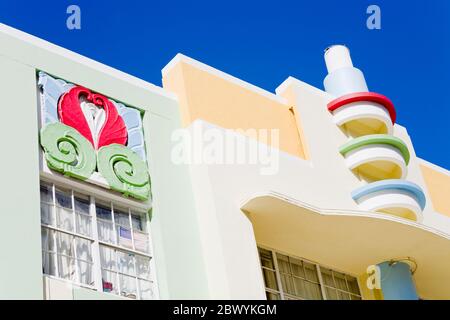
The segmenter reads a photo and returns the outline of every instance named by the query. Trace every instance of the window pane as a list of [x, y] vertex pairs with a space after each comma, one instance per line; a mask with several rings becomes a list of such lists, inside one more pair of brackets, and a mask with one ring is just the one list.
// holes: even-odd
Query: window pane
[[276, 279], [275, 271], [271, 271], [267, 269], [263, 269], [263, 274], [266, 288], [267, 287], [273, 289], [278, 290], [278, 287]]
[[150, 275], [150, 258], [142, 256], [136, 256], [136, 261], [137, 277], [148, 280], [151, 280]]
[[306, 275], [306, 279], [317, 283], [319, 282], [318, 279], [317, 270], [315, 265], [305, 262], [304, 263], [305, 271]]
[[148, 300], [152, 299], [153, 297], [152, 282], [143, 280], [139, 280], [140, 296], [141, 299]]
[[84, 235], [91, 237], [92, 237], [92, 227], [91, 216], [84, 214], [78, 213], [77, 211], [76, 215], [77, 231], [77, 232]]
[[136, 284], [136, 278], [127, 275], [119, 274], [121, 293], [121, 295], [129, 298], [136, 299], [137, 295]]
[[58, 269], [59, 277], [65, 279], [74, 281], [76, 277], [75, 260], [75, 259], [70, 257], [58, 254]]
[[54, 240], [54, 236], [53, 231], [45, 228], [42, 228], [41, 233], [41, 239], [42, 249], [46, 251], [56, 252], [56, 250]]
[[351, 300], [350, 297], [351, 296], [347, 293], [343, 293], [345, 292], [338, 291], [338, 296], [339, 300]]
[[54, 220], [53, 209], [53, 205], [45, 203], [42, 203], [40, 204], [41, 208], [41, 223], [49, 225], [54, 225], [55, 221]]
[[130, 227], [129, 214], [126, 212], [116, 209], [114, 209], [114, 216], [115, 222], [118, 226], [119, 225], [129, 228]]
[[52, 189], [50, 186], [42, 185], [40, 187], [40, 201], [48, 203], [53, 204]]
[[60, 190], [57, 189], [55, 192], [56, 201], [56, 205], [64, 208], [71, 209], [72, 209], [72, 205], [71, 194], [72, 193]]
[[275, 269], [274, 266], [273, 262], [272, 255], [271, 251], [259, 248], [258, 248], [261, 264], [263, 266], [271, 269]]
[[57, 251], [59, 255], [64, 255], [70, 257], [74, 257], [73, 242], [73, 236], [60, 232], [56, 232]]
[[334, 276], [334, 279], [336, 284], [336, 288], [337, 288], [344, 291], [348, 291], [348, 290], [345, 279], [345, 275], [341, 273], [335, 272], [333, 272]]
[[62, 207], [56, 206], [56, 209], [57, 227], [68, 231], [73, 231], [73, 218], [72, 213], [73, 215], [72, 209], [68, 209], [64, 207]]
[[358, 285], [356, 278], [350, 277], [351, 276], [346, 276], [348, 286], [351, 293], [354, 293], [359, 295], [360, 293]]
[[277, 253], [277, 259], [278, 265], [280, 272], [289, 273], [290, 273], [289, 260], [287, 256], [283, 255]]
[[92, 263], [79, 260], [77, 260], [78, 269], [79, 277], [79, 281], [84, 284], [91, 285], [89, 286], [94, 286], [93, 268], [93, 264]]
[[122, 226], [117, 226], [117, 233], [118, 245], [121, 246], [131, 249], [133, 249], [133, 245], [132, 241], [131, 230]]
[[43, 251], [42, 253], [43, 265], [43, 273], [49, 275], [57, 276], [56, 273], [56, 253], [52, 253]]
[[56, 251], [53, 234], [53, 231], [48, 229], [42, 228], [41, 233], [42, 255], [43, 273], [45, 274], [52, 275], [56, 276]]
[[108, 206], [105, 206], [96, 204], [96, 215], [98, 219], [100, 219], [108, 221], [112, 221], [111, 210]]
[[56, 232], [56, 241], [58, 268], [58, 273], [60, 278], [71, 280], [76, 280], [76, 271], [73, 246], [73, 236], [60, 232]]
[[308, 299], [315, 300], [319, 300], [323, 299], [321, 291], [320, 286], [319, 284], [309, 282], [305, 282], [306, 298]]
[[134, 239], [135, 250], [143, 252], [148, 253], [150, 252], [149, 237], [150, 236], [146, 233], [145, 233], [138, 231], [133, 231], [133, 235]]
[[116, 294], [118, 294], [118, 274], [115, 272], [110, 271], [106, 270], [102, 270], [102, 284], [103, 292], [108, 292]]
[[322, 267], [320, 268], [321, 270], [322, 278], [325, 285], [332, 287], [334, 287], [334, 283], [333, 281], [332, 274], [331, 270]]
[[104, 269], [112, 270], [113, 271], [117, 271], [116, 264], [116, 254], [114, 250], [108, 247], [101, 245], [99, 246], [100, 252], [101, 267]]
[[90, 214], [90, 210], [89, 209], [90, 203], [88, 199], [84, 199], [79, 197], [75, 197], [74, 199], [75, 205], [75, 210], [80, 213], [84, 213], [84, 214], [88, 215]]
[[117, 256], [117, 260], [120, 274], [121, 273], [123, 273], [128, 275], [135, 276], [134, 261], [134, 255], [132, 254], [120, 251], [116, 251]]
[[292, 276], [291, 276], [284, 274], [280, 274], [282, 286], [284, 291], [291, 294], [295, 294], [295, 291], [294, 284]]
[[110, 243], [114, 243], [115, 241], [113, 226], [113, 225], [112, 221], [109, 221], [97, 220], [97, 227], [99, 240], [102, 241]]
[[305, 278], [305, 274], [303, 268], [303, 264], [301, 260], [293, 258], [290, 258], [291, 268], [293, 275], [303, 278]]
[[76, 245], [76, 249], [77, 259], [80, 259], [88, 262], [92, 262], [91, 245], [91, 241], [85, 239], [77, 238], [75, 239]]
[[141, 216], [136, 214], [132, 214], [131, 217], [132, 224], [132, 228], [136, 230], [144, 231], [143, 224], [144, 226]]
[[295, 277], [293, 278], [294, 282], [296, 291], [295, 294], [300, 297], [305, 298], [305, 299], [308, 298], [307, 292], [305, 286], [305, 280]]
[[266, 292], [267, 301], [268, 300], [280, 300], [280, 295], [278, 294], [273, 293], [269, 292]]
[[327, 299], [330, 300], [336, 300], [338, 299], [337, 295], [336, 290], [328, 287], [326, 287], [326, 291]]

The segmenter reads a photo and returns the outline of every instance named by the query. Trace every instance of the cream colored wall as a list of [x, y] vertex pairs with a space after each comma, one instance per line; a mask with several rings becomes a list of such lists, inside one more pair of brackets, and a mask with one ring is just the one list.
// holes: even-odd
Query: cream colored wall
[[305, 150], [297, 126], [296, 119], [289, 105], [283, 99], [230, 76], [224, 74], [219, 71], [178, 54], [174, 59], [163, 71], [163, 87], [176, 94], [179, 98], [184, 125], [187, 126], [197, 119], [201, 119], [218, 125], [224, 128], [235, 129], [280, 129], [280, 149], [292, 155], [305, 158]]
[[[267, 151], [277, 149], [279, 153], [279, 171], [266, 177], [260, 174], [261, 166], [248, 164], [198, 164], [190, 166], [200, 235], [210, 292], [218, 299], [264, 299], [264, 285], [256, 248], [259, 240], [269, 247], [274, 247], [273, 243], [255, 233], [255, 225], [240, 209], [247, 200], [262, 194], [274, 193], [331, 212], [346, 212], [350, 214], [374, 216], [359, 210], [350, 193], [364, 183], [349, 170], [337, 149], [349, 139], [334, 123], [325, 105], [334, 98], [321, 90], [293, 78], [287, 79], [276, 91], [276, 95], [250, 85], [212, 68], [182, 56], [177, 56], [163, 70], [164, 87], [178, 95], [182, 110], [184, 124], [192, 134], [196, 125], [200, 124], [208, 129], [241, 128], [280, 128], [282, 144], [278, 150], [274, 145], [259, 143], [238, 133], [237, 137], [248, 145], [257, 144]], [[408, 170], [407, 179], [421, 185], [427, 195], [427, 189], [410, 139], [404, 127], [395, 125], [394, 135], [404, 140], [411, 152], [411, 160]], [[426, 229], [430, 228], [446, 233], [450, 228], [450, 219], [433, 211], [429, 202], [424, 211], [425, 220], [418, 227]], [[357, 276], [363, 274], [367, 264], [341, 269]], [[284, 235], [285, 243], [278, 246], [292, 249], [292, 237]], [[380, 263], [371, 258], [371, 250], [363, 251], [367, 263]], [[384, 215], [380, 218], [399, 222], [394, 218]], [[334, 267], [329, 256], [327, 266]], [[333, 250], [328, 247], [320, 248], [316, 250]], [[304, 255], [295, 251], [295, 255], [312, 258]], [[370, 293], [364, 293], [366, 298], [370, 298]]]
[[[322, 169], [326, 170], [330, 163], [324, 143], [328, 144], [329, 150], [335, 153], [335, 148], [346, 142], [347, 138], [339, 129], [330, 127], [331, 117], [326, 109], [326, 103], [333, 98], [322, 91], [303, 83], [299, 86], [295, 84], [302, 82], [292, 78], [287, 79], [277, 90], [277, 96], [185, 56], [178, 54], [163, 70], [163, 82], [164, 88], [176, 94], [179, 99], [183, 125], [188, 126], [194, 121], [200, 119], [217, 125], [223, 128], [240, 129], [280, 129], [280, 144], [279, 149], [295, 156], [309, 160], [314, 157], [313, 162], [316, 167], [321, 162], [325, 163]], [[429, 195], [436, 211], [450, 217], [450, 199], [444, 195], [445, 186], [450, 186], [450, 176], [423, 164], [419, 166], [414, 154], [409, 166], [407, 179], [425, 187], [429, 189]], [[403, 127], [396, 125], [393, 134], [407, 141], [410, 151], [414, 152], [409, 136]], [[310, 93], [315, 92], [324, 99], [319, 107], [315, 101], [308, 100]], [[322, 140], [320, 136], [329, 136], [334, 144]], [[323, 108], [318, 112], [311, 112], [313, 108]], [[332, 169], [329, 173], [333, 175], [337, 170]], [[278, 147], [269, 142], [271, 146]], [[310, 132], [305, 135], [305, 130]], [[297, 92], [301, 87], [301, 93]]]
[[449, 195], [450, 185], [450, 173], [443, 169], [437, 167], [428, 163], [422, 162], [420, 165], [421, 172], [423, 176], [426, 185], [428, 189], [431, 201], [435, 211], [446, 216], [450, 216], [450, 199]]

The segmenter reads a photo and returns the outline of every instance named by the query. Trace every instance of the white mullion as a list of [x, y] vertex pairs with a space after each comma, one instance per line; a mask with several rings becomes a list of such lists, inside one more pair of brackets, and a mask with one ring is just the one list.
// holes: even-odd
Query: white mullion
[[[57, 235], [56, 231], [53, 231], [54, 250], [55, 252], [55, 276], [60, 277], [59, 273], [58, 260], [58, 247], [56, 233]], [[53, 205], [53, 207], [54, 219], [55, 227], [57, 227], [57, 218], [56, 201], [56, 197], [55, 184], [52, 184]]]
[[346, 284], [347, 291], [346, 293], [350, 296], [350, 300], [352, 295], [347, 279], [347, 275], [345, 274], [344, 274], [344, 280]]
[[76, 217], [75, 206], [74, 193], [72, 189], [71, 192], [71, 200], [72, 208], [73, 218], [72, 216], [73, 224], [73, 232], [75, 233], [79, 232], [78, 231], [76, 227]]
[[81, 283], [80, 278], [79, 272], [78, 269], [76, 246], [76, 237], [72, 236], [72, 242], [71, 240], [73, 247], [73, 257], [69, 257], [72, 259], [73, 259], [75, 275], [75, 282], [80, 283]]
[[57, 222], [56, 201], [56, 193], [55, 188], [56, 188], [54, 184], [53, 183], [51, 184], [52, 190], [52, 202], [53, 206], [52, 209], [54, 222], [54, 226], [57, 227]]
[[334, 290], [336, 293], [337, 300], [340, 300], [340, 298], [336, 283], [334, 275], [334, 271], [332, 269], [331, 271], [332, 277], [334, 288]]
[[[133, 262], [135, 273], [135, 277], [134, 275], [136, 286], [136, 291], [137, 299], [140, 300], [140, 289], [137, 273], [136, 254], [133, 254]], [[128, 208], [128, 213], [130, 232], [132, 244], [132, 248], [136, 251], [135, 247], [134, 238], [132, 221], [131, 216], [131, 210], [132, 209]]]
[[[76, 244], [76, 237], [72, 235], [73, 255], [74, 264], [75, 272], [75, 281], [79, 283], [81, 283], [81, 279], [79, 270], [78, 269], [77, 257]], [[71, 191], [71, 197], [72, 211], [73, 231], [75, 233], [77, 233], [76, 223], [76, 219], [74, 193], [72, 189]]]
[[[99, 244], [106, 246], [107, 246], [114, 249], [126, 251], [126, 252], [142, 256], [149, 258], [152, 258], [152, 256], [146, 253], [140, 252], [141, 251], [136, 251], [132, 249], [125, 248], [111, 243], [103, 241], [99, 241]], [[271, 270], [274, 271], [276, 270]]]
[[[117, 250], [115, 249], [113, 250], [114, 254], [114, 258], [116, 267], [116, 279], [118, 290], [118, 295], [121, 295], [120, 275], [120, 271], [118, 263], [118, 257]], [[112, 202], [110, 202], [111, 212], [112, 221], [113, 231], [115, 242], [116, 245], [118, 245], [118, 238], [116, 228], [114, 213], [114, 206]]]
[[128, 214], [130, 230], [131, 239], [132, 243], [132, 247], [135, 252], [136, 250], [134, 240], [133, 228], [131, 216], [131, 210], [132, 209], [128, 208]]
[[319, 283], [321, 289], [323, 300], [328, 300], [326, 293], [326, 291], [323, 280], [320, 267], [317, 263], [316, 266], [316, 270], [318, 275]]
[[89, 207], [89, 211], [91, 216], [91, 230], [94, 241], [92, 244], [93, 261], [94, 283], [95, 288], [100, 292], [103, 292], [102, 270], [100, 254], [100, 249], [98, 231], [96, 214], [95, 201], [93, 196], [90, 196], [89, 199], [90, 203]]
[[77, 237], [77, 238], [82, 239], [88, 240], [92, 241], [92, 238], [84, 235], [82, 234], [77, 234], [70, 231], [68, 231], [64, 229], [57, 228], [50, 225], [44, 225], [46, 224], [42, 225], [42, 226], [50, 230], [59, 232], [60, 233], [66, 234]]
[[270, 249], [272, 256], [273, 262], [274, 264], [276, 277], [277, 283], [279, 289], [280, 297], [281, 300], [285, 300], [284, 291], [283, 287], [282, 286], [281, 278], [279, 268], [275, 251], [271, 250]]
[[117, 250], [115, 249], [113, 249], [114, 255], [114, 259], [116, 267], [116, 279], [118, 291], [118, 295], [121, 296], [121, 292], [120, 277], [120, 272], [119, 265], [117, 259], [118, 261], [118, 257]]
[[114, 206], [112, 202], [110, 202], [111, 214], [112, 220], [112, 227], [114, 236], [114, 240], [116, 245], [120, 245], [119, 244], [117, 233], [116, 226], [114, 214]]
[[133, 259], [135, 274], [134, 279], [135, 277], [136, 289], [137, 300], [139, 300], [141, 299], [140, 288], [139, 282], [137, 274], [136, 256], [137, 255], [133, 254]]

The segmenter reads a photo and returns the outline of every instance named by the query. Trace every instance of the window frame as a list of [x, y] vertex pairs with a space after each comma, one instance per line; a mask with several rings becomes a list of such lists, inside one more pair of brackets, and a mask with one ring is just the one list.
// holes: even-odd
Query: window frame
[[[280, 296], [280, 300], [306, 300], [308, 299], [293, 295], [285, 291], [282, 285], [281, 274], [284, 272], [281, 272], [278, 263], [277, 254], [283, 255], [295, 259], [314, 265], [317, 276], [321, 294], [322, 296], [322, 300], [328, 300], [326, 289], [329, 288], [334, 290], [337, 292], [343, 292], [351, 297], [354, 296], [358, 297], [363, 300], [359, 277], [358, 276], [329, 267], [307, 259], [303, 258], [278, 250], [263, 245], [257, 244], [257, 248], [261, 272], [264, 283], [265, 292]], [[265, 269], [276, 272], [275, 273], [278, 290], [273, 289], [266, 286], [263, 271]], [[269, 251], [271, 254], [273, 265], [275, 269], [273, 269], [266, 267], [261, 264], [261, 257], [259, 253], [259, 249]], [[333, 273], [340, 273], [345, 276], [347, 291], [337, 288]], [[325, 283], [322, 277], [322, 268], [330, 270], [335, 287], [331, 287]], [[359, 294], [352, 293], [347, 282], [346, 276], [355, 278], [358, 288]], [[307, 279], [305, 273], [305, 279], [298, 277], [305, 281], [314, 282]], [[292, 275], [290, 276], [294, 277], [296, 276]]]
[[[147, 213], [149, 207], [130, 199], [121, 198], [116, 195], [111, 195], [103, 190], [98, 190], [91, 188], [86, 188], [86, 186], [79, 182], [73, 183], [65, 178], [52, 174], [51, 177], [41, 173], [39, 186], [46, 186], [51, 193], [52, 199], [52, 204], [40, 199], [40, 207], [44, 204], [52, 209], [52, 226], [41, 221], [41, 230], [45, 229], [53, 231], [55, 247], [55, 252], [51, 252], [43, 248], [41, 243], [41, 252], [48, 254], [54, 254], [57, 265], [58, 250], [56, 245], [56, 233], [59, 232], [70, 235], [73, 242], [77, 238], [90, 241], [91, 245], [92, 265], [92, 276], [94, 285], [85, 284], [80, 281], [79, 268], [77, 264], [78, 260], [85, 262], [84, 259], [78, 259], [75, 246], [74, 247], [75, 272], [76, 276], [73, 280], [60, 277], [56, 265], [56, 275], [47, 274], [43, 272], [43, 276], [67, 282], [77, 286], [97, 291], [108, 295], [119, 296], [126, 299], [132, 299], [121, 294], [119, 276], [120, 272], [118, 268], [116, 272], [118, 285], [117, 294], [103, 291], [102, 270], [100, 255], [100, 246], [104, 246], [116, 251], [126, 252], [133, 255], [135, 275], [130, 277], [135, 278], [136, 288], [136, 300], [141, 300], [141, 292], [139, 283], [142, 278], [137, 273], [136, 255], [145, 257], [149, 259], [150, 279], [143, 279], [150, 282], [151, 286], [153, 300], [159, 300], [159, 289], [157, 281], [151, 230], [150, 225], [150, 220]], [[117, 241], [117, 226], [114, 222], [114, 206], [121, 208], [127, 208], [131, 238], [132, 248], [118, 245], [118, 240], [115, 244], [99, 240], [96, 207], [96, 203], [100, 204], [109, 204], [113, 226], [114, 237]], [[71, 231], [58, 227], [57, 215], [56, 190], [69, 191], [71, 199], [71, 209], [73, 227]], [[77, 195], [86, 199], [89, 204], [89, 209], [91, 236], [86, 235], [78, 232], [77, 223], [77, 211], [75, 205], [75, 198]], [[143, 229], [147, 235], [147, 252], [143, 252], [135, 250], [135, 246], [131, 214], [139, 215]], [[40, 217], [42, 220], [42, 214], [40, 210]]]

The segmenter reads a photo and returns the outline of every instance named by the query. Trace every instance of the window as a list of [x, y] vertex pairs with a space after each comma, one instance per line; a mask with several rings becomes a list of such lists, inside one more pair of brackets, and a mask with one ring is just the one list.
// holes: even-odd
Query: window
[[266, 290], [266, 295], [268, 300], [319, 300], [323, 299], [330, 300], [361, 300], [359, 286], [356, 278], [318, 265], [295, 257], [285, 255], [275, 251], [262, 248], [258, 248], [260, 259]]
[[42, 247], [43, 274], [64, 279], [82, 286], [101, 291], [136, 299], [155, 299], [150, 239], [146, 226], [145, 214], [141, 213], [136, 210], [112, 203], [104, 202], [94, 197], [85, 195], [50, 184], [40, 183], [41, 203]]

